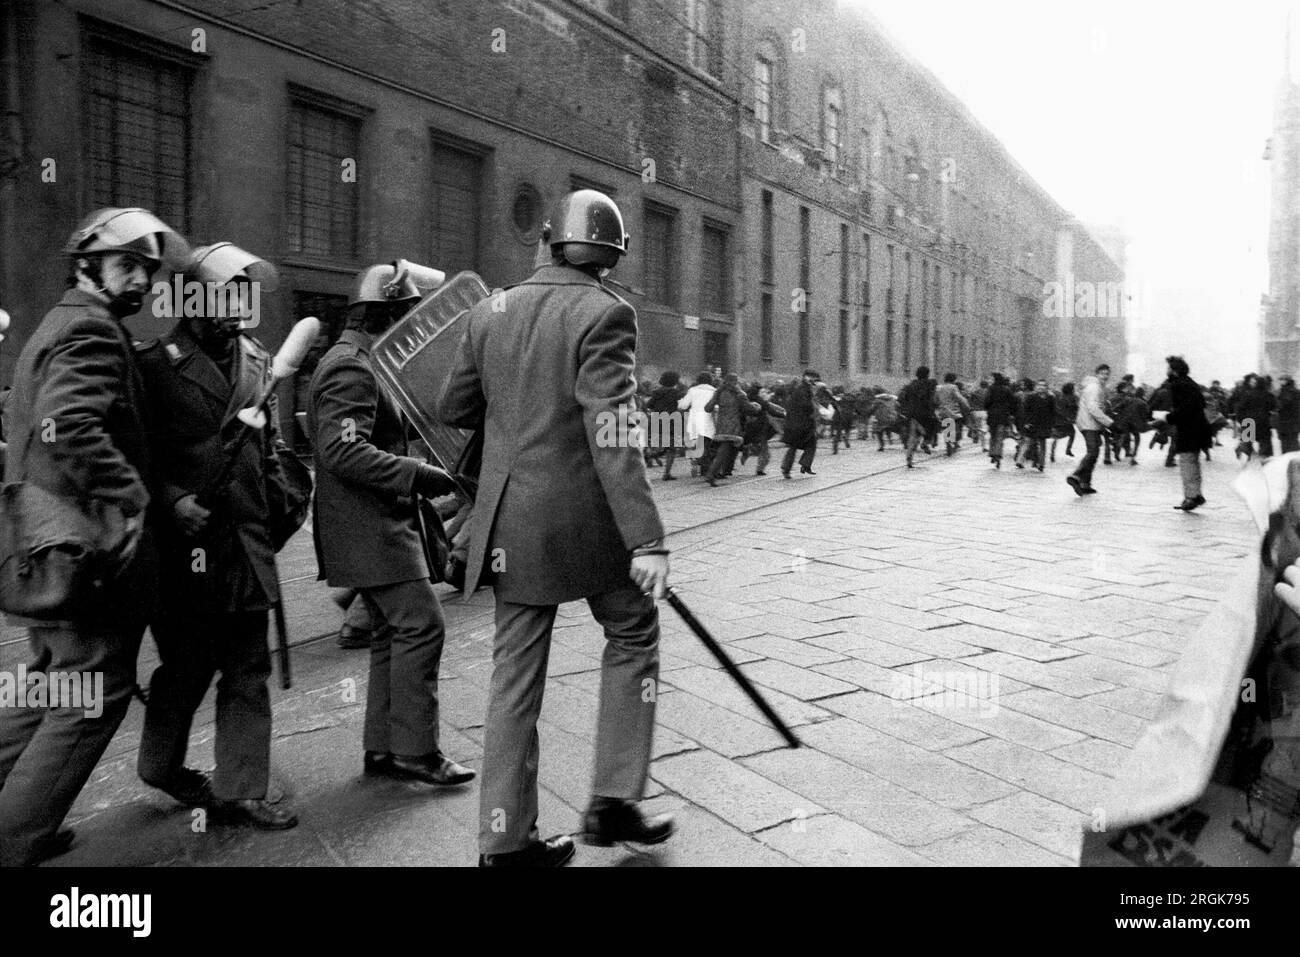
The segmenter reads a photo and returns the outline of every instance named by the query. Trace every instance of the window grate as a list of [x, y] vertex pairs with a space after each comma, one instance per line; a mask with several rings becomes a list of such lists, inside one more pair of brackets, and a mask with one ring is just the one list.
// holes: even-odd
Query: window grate
[[310, 256], [329, 258], [356, 259], [358, 243], [358, 183], [344, 180], [344, 159], [356, 160], [359, 152], [360, 120], [298, 101], [291, 106], [287, 179], [288, 207], [288, 250]]

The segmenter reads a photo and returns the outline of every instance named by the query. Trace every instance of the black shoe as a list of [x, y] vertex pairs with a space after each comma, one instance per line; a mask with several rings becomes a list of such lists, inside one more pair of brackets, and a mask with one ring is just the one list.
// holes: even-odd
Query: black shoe
[[1073, 453], [1069, 451], [1066, 451], [1065, 454], [1068, 457], [1074, 457]]
[[365, 751], [363, 761], [363, 773], [367, 776], [378, 776], [385, 777], [392, 776], [392, 753]]
[[75, 840], [75, 832], [70, 828], [59, 828], [54, 834], [50, 835], [34, 847], [30, 864], [35, 865], [60, 856], [68, 852], [71, 848]]
[[664, 474], [662, 481], [670, 481], [677, 480], [675, 476], [668, 474]]
[[706, 480], [708, 485], [715, 488], [719, 486], [717, 482], [714, 478], [707, 478]]
[[572, 839], [566, 835], [560, 835], [546, 840], [534, 842], [522, 850], [488, 856], [480, 855], [478, 863], [479, 867], [561, 867], [571, 861], [577, 851]]
[[452, 761], [439, 753], [422, 757], [407, 757], [394, 754], [390, 759], [386, 772], [378, 771], [373, 773], [385, 773], [390, 777], [407, 780], [415, 780], [434, 785], [446, 786], [461, 785], [473, 780], [476, 776], [476, 772]]
[[802, 474], [814, 475], [818, 474], [810, 468], [801, 469]]
[[1079, 479], [1075, 475], [1071, 475], [1066, 478], [1066, 482], [1070, 485], [1078, 496], [1082, 496], [1086, 493]]
[[1199, 495], [1194, 498], [1185, 498], [1182, 503], [1173, 507], [1177, 510], [1182, 510], [1189, 513], [1205, 503], [1204, 497]]
[[1016, 462], [1015, 465], [1017, 469], [1024, 469], [1024, 464], [1021, 462]]
[[787, 480], [791, 480], [791, 474], [787, 471], [782, 471], [782, 475], [783, 479]]
[[1090, 486], [1084, 486], [1081, 490], [1080, 494], [1086, 495], [1090, 495], [1097, 494], [1097, 490]]
[[666, 814], [656, 815], [648, 819], [643, 816], [635, 803], [631, 801], [595, 797], [584, 816], [583, 827], [580, 839], [588, 845], [605, 847], [624, 842], [647, 845], [657, 845], [669, 839], [675, 831], [672, 817]]
[[210, 810], [215, 823], [231, 826], [246, 826], [264, 830], [288, 830], [297, 826], [298, 818], [293, 812], [260, 799], [247, 799], [243, 800], [223, 801], [214, 802]]
[[189, 807], [206, 807], [213, 802], [210, 774], [191, 768], [181, 768], [171, 780], [163, 782], [157, 782], [142, 778], [146, 784], [167, 794], [179, 803]]
[[768, 473], [762, 470], [758, 470], [755, 474], [757, 476], [764, 476]]

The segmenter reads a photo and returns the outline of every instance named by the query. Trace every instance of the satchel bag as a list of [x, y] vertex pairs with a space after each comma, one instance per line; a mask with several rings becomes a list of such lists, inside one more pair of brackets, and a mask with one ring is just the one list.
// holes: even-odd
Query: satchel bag
[[298, 456], [286, 448], [280, 448], [275, 451], [281, 480], [268, 483], [268, 502], [273, 549], [278, 553], [305, 522], [310, 510], [313, 482], [310, 471]]
[[66, 620], [82, 616], [103, 597], [105, 589], [121, 570], [114, 556], [125, 534], [125, 522], [119, 508], [96, 499], [82, 504], [52, 493], [32, 483], [12, 483], [0, 489], [0, 609], [17, 616], [41, 620]]

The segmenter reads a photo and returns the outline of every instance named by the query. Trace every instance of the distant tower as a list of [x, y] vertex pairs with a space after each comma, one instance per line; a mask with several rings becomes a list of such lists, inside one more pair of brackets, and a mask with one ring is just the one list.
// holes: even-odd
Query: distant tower
[[1262, 329], [1263, 372], [1274, 375], [1300, 373], [1300, 88], [1292, 74], [1292, 17], [1288, 14], [1285, 34], [1284, 71], [1276, 95], [1272, 135], [1266, 147], [1265, 158], [1271, 165], [1271, 199], [1269, 245], [1269, 289], [1262, 305]]

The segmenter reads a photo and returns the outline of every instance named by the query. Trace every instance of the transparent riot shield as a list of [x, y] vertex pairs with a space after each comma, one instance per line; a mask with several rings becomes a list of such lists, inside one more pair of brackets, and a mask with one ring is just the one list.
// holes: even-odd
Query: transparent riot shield
[[445, 425], [438, 420], [437, 407], [444, 386], [453, 367], [464, 327], [458, 322], [472, 306], [489, 296], [489, 290], [477, 274], [467, 271], [458, 274], [423, 299], [397, 323], [376, 341], [372, 349], [372, 365], [379, 380], [414, 426], [442, 467], [450, 472], [454, 471], [471, 437], [471, 432]]

